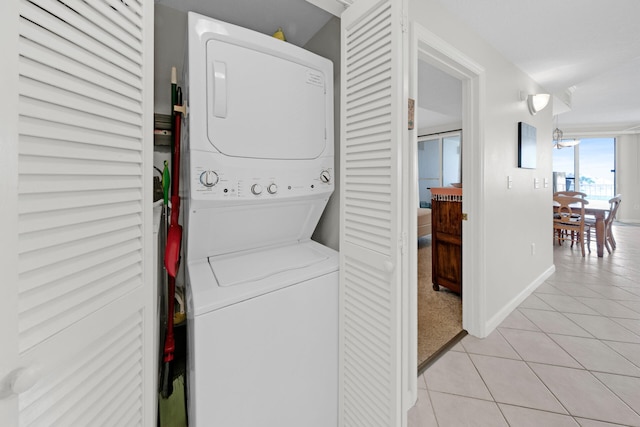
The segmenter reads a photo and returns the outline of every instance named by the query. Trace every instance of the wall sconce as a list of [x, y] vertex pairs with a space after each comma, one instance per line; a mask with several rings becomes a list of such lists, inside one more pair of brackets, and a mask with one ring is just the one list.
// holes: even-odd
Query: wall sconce
[[528, 106], [529, 112], [533, 115], [545, 108], [548, 104], [552, 95], [544, 93], [538, 94], [526, 94], [520, 91], [520, 97], [521, 101], [526, 101]]

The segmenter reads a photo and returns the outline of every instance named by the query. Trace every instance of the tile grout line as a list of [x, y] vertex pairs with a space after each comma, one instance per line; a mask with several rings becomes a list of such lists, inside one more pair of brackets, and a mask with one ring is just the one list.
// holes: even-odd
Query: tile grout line
[[[595, 375], [590, 371], [589, 371], [593, 377], [615, 396], [634, 413], [640, 417], [640, 413], [633, 408], [612, 389]], [[615, 375], [625, 377], [630, 377], [627, 375], [622, 375], [610, 373], [604, 373], [610, 375]], [[632, 378], [636, 378], [638, 377], [634, 377]]]
[[634, 366], [638, 367], [640, 370], [640, 364], [636, 363], [621, 353], [615, 348], [608, 344], [613, 342], [627, 344], [636, 344], [634, 343], [630, 343], [617, 341], [609, 340], [601, 340], [605, 345], [623, 358], [629, 362]]
[[[440, 425], [440, 422], [438, 421], [438, 417], [436, 412], [435, 407], [433, 400], [431, 396], [431, 392], [428, 387], [428, 384], [426, 389], [428, 398], [430, 403], [432, 413], [436, 422], [437, 427], [441, 426]], [[426, 383], [426, 376], [425, 378], [425, 385]], [[421, 374], [424, 375], [424, 374], [425, 373]]]
[[[551, 336], [550, 334], [581, 339], [598, 341], [614, 354], [619, 356], [632, 366], [640, 368], [639, 364], [613, 347], [613, 343], [629, 345], [632, 353], [639, 342], [625, 341], [598, 338], [602, 336], [611, 336], [620, 337], [618, 332], [627, 331], [630, 335], [622, 334], [622, 338], [640, 337], [639, 333], [630, 328], [635, 326], [635, 322], [640, 320], [633, 317], [623, 317], [607, 315], [585, 303], [581, 299], [600, 301], [605, 304], [604, 312], [608, 310], [615, 314], [624, 309], [630, 310], [626, 313], [640, 313], [636, 307], [640, 307], [640, 299], [632, 297], [640, 295], [624, 287], [610, 282], [625, 277], [625, 284], [630, 284], [626, 279], [627, 274], [620, 272], [626, 270], [640, 273], [634, 269], [624, 265], [635, 262], [635, 251], [628, 256], [613, 258], [614, 252], [606, 260], [611, 261], [605, 265], [601, 258], [595, 259], [598, 264], [589, 264], [592, 258], [586, 260], [575, 258], [573, 251], [568, 255], [563, 255], [566, 259], [566, 263], [562, 263], [555, 246], [553, 252], [558, 264], [563, 266], [564, 270], [557, 269], [549, 281], [542, 282], [554, 289], [559, 293], [535, 292], [531, 294], [551, 308], [551, 310], [545, 310], [538, 307], [516, 307], [522, 316], [539, 330], [535, 331], [516, 327], [499, 326], [495, 328], [500, 336], [541, 383], [548, 392], [554, 397], [566, 414], [558, 412], [514, 404], [496, 401], [494, 394], [490, 389], [471, 356], [475, 355], [499, 359], [518, 361], [518, 359], [471, 352], [460, 342], [460, 347], [474, 368], [492, 400], [467, 396], [461, 394], [448, 392], [438, 392], [445, 394], [478, 401], [494, 402], [507, 425], [511, 425], [500, 405], [507, 405], [544, 413], [568, 416], [576, 423], [582, 425], [577, 418], [599, 422], [607, 422], [613, 425], [621, 425], [611, 421], [573, 414], [568, 409], [531, 366], [534, 364], [585, 372], [608, 392], [633, 414], [640, 417], [640, 411], [636, 410], [595, 374], [599, 374], [615, 377], [634, 379], [640, 379], [640, 376], [588, 369]], [[526, 333], [535, 332], [540, 332], [569, 356], [579, 367], [565, 366], [547, 362], [537, 362], [525, 360], [523, 356], [503, 333], [502, 329], [521, 331]], [[560, 333], [544, 330], [521, 310], [523, 308], [540, 312], [555, 312], [561, 315], [557, 320], [564, 319], [578, 327], [578, 331], [583, 331], [587, 336], [576, 335], [575, 331], [571, 333]], [[570, 297], [570, 301], [583, 305], [596, 313], [573, 312], [569, 310], [560, 310], [550, 305], [545, 299], [539, 296], [548, 294], [550, 299], [557, 297]], [[571, 274], [577, 274], [587, 278], [587, 284], [582, 284], [583, 288], [594, 294], [580, 295], [572, 295], [573, 292], [563, 291], [558, 280], [572, 286], [572, 282], [565, 277]], [[442, 420], [438, 420], [433, 399], [431, 395], [436, 390], [430, 390], [425, 371], [422, 375], [432, 412], [437, 425], [441, 424]], [[635, 242], [634, 236], [629, 232], [616, 234], [619, 246], [623, 246], [626, 239], [631, 239]], [[585, 317], [581, 318], [575, 316], [586, 316], [604, 318], [603, 324], [595, 324], [596, 330], [591, 325], [591, 320]], [[581, 319], [585, 320], [598, 335], [596, 336], [577, 322]], [[618, 325], [621, 329], [614, 328], [613, 335], [606, 328], [610, 325]], [[607, 286], [613, 291], [605, 292]], [[623, 320], [627, 322], [628, 326], [618, 320]], [[630, 303], [629, 307], [620, 301]], [[628, 347], [620, 347], [626, 352]], [[599, 362], [595, 367], [602, 368]], [[628, 295], [627, 299], [619, 299]], [[553, 278], [557, 279], [555, 286]], [[574, 287], [579, 286], [574, 282]], [[612, 293], [615, 298], [611, 298]]]
[[[595, 336], [588, 331], [583, 328], [571, 319], [564, 313], [556, 310], [556, 312], [574, 324], [579, 328], [589, 335], [589, 337], [596, 338]], [[548, 332], [544, 330], [532, 320], [528, 317], [527, 317], [525, 313], [521, 312], [526, 318], [539, 328], [540, 328], [542, 332], [547, 333], [549, 333]], [[554, 332], [550, 333], [555, 333], [559, 335], [564, 335], [569, 336], [580, 337], [576, 335], [558, 333]], [[543, 310], [539, 310], [537, 311], [541, 311]]]

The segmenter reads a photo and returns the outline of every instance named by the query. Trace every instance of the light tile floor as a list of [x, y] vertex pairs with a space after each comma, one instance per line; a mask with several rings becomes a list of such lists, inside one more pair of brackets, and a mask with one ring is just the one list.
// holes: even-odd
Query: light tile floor
[[594, 427], [617, 426], [640, 426], [640, 226], [616, 224], [613, 231], [619, 246], [613, 253], [597, 259], [594, 242], [592, 252], [582, 259], [579, 250], [564, 246], [554, 246], [555, 273], [539, 287], [485, 339], [467, 336], [426, 370], [419, 378], [418, 402], [409, 413], [409, 427], [511, 426], [536, 427], [571, 426]]

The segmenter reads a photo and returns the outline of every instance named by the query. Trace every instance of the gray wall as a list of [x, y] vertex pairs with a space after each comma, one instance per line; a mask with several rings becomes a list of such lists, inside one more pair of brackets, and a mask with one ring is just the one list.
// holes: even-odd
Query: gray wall
[[[171, 67], [175, 66], [177, 70], [178, 85], [181, 86], [184, 57], [184, 53], [186, 46], [187, 14], [168, 7], [156, 4], [154, 18], [155, 29], [154, 62], [154, 113], [165, 114], [171, 114], [171, 93], [170, 89], [171, 79]], [[164, 160], [170, 161], [171, 154], [169, 146], [160, 146], [155, 148], [153, 162], [155, 167], [162, 169]]]
[[339, 229], [340, 205], [339, 201], [340, 185], [340, 85], [340, 19], [333, 17], [304, 47], [308, 50], [333, 61], [334, 70], [334, 124], [335, 168], [335, 189], [312, 237], [315, 240], [336, 250], [339, 250]]
[[164, 6], [155, 4], [155, 27], [154, 66], [155, 77], [154, 104], [154, 112], [164, 114], [171, 114], [171, 96], [170, 87], [171, 67], [176, 66], [178, 81], [180, 85], [186, 46], [187, 14], [183, 12]]

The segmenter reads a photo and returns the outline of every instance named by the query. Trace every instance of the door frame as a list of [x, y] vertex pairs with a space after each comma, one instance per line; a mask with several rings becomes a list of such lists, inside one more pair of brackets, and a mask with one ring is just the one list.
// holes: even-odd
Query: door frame
[[[462, 179], [464, 191], [463, 204], [463, 212], [468, 215], [468, 220], [463, 222], [463, 245], [462, 249], [464, 293], [462, 319], [463, 328], [470, 334], [479, 337], [487, 336], [486, 319], [486, 284], [485, 255], [481, 245], [485, 240], [485, 230], [484, 209], [482, 203], [484, 199], [484, 123], [485, 71], [483, 67], [442, 39], [419, 24], [412, 21], [410, 45], [409, 86], [410, 97], [417, 101], [418, 93], [418, 58], [462, 81], [462, 87]], [[418, 176], [417, 151], [418, 127], [410, 131], [409, 140], [409, 154], [414, 157], [410, 163], [409, 176], [413, 177], [409, 182], [408, 194], [417, 195], [408, 201], [407, 212], [417, 212]], [[417, 271], [417, 245], [410, 245], [409, 264], [410, 271]], [[417, 275], [411, 274], [410, 289], [417, 289]], [[417, 232], [414, 227], [409, 241], [414, 242], [417, 238]], [[417, 303], [410, 306], [416, 313], [411, 313], [411, 317], [417, 316]]]
[[18, 294], [17, 290], [18, 276], [18, 206], [18, 111], [17, 106], [19, 101], [18, 88], [19, 67], [18, 63], [19, 27], [18, 1], [4, 1], [0, 6], [0, 33], [4, 60], [0, 72], [0, 78], [6, 85], [3, 91], [3, 101], [0, 105], [0, 113], [4, 119], [0, 131], [0, 176], [2, 180], [0, 187], [0, 197], [4, 206], [0, 210], [0, 240], [3, 244], [0, 248], [0, 268], [3, 273], [4, 290], [0, 305], [0, 338], [3, 344], [0, 348], [0, 419], [7, 425], [19, 425], [18, 398], [13, 392], [11, 383], [21, 366], [18, 349]]

